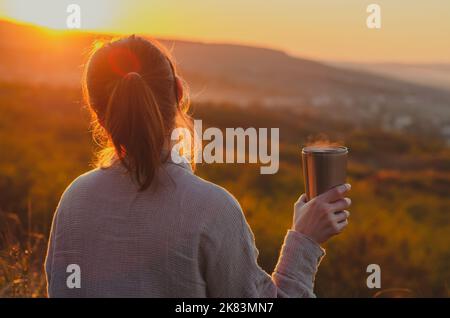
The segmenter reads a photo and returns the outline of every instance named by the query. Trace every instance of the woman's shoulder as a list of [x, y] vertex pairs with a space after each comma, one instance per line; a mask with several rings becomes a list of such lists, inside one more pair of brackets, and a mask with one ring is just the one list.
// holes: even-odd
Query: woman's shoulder
[[86, 193], [90, 188], [94, 187], [96, 182], [98, 182], [98, 177], [104, 173], [104, 169], [98, 168], [93, 169], [81, 174], [77, 177], [67, 186], [62, 195], [61, 201], [66, 201], [70, 200], [75, 197], [79, 197], [81, 193]]
[[240, 210], [241, 208], [237, 200], [228, 190], [221, 186], [211, 182], [203, 179], [199, 177], [197, 177], [202, 185], [206, 190], [204, 193], [206, 194], [206, 198], [211, 202], [215, 202], [218, 206], [226, 206], [234, 208]]
[[252, 240], [252, 235], [243, 211], [237, 199], [225, 188], [196, 176], [199, 187], [197, 187], [199, 195], [195, 196], [199, 203], [199, 208], [202, 216], [199, 220], [203, 229], [202, 234], [210, 241], [220, 241], [224, 239], [229, 239], [230, 236], [237, 240]]
[[221, 203], [225, 202], [230, 203], [237, 203], [234, 197], [224, 188], [216, 184], [204, 179], [193, 172], [191, 168], [184, 165], [171, 165], [169, 170], [172, 178], [175, 182], [178, 194], [188, 197], [193, 200], [199, 200], [208, 202]]
[[212, 219], [216, 221], [224, 222], [227, 220], [233, 221], [242, 220], [243, 214], [241, 207], [238, 201], [228, 190], [221, 186], [192, 174], [188, 185], [186, 185], [187, 196], [190, 201], [195, 201], [197, 208], [203, 210], [207, 219]]
[[239, 203], [231, 193], [221, 186], [207, 180], [193, 173], [192, 169], [186, 164], [180, 165], [172, 165], [168, 166], [170, 174], [176, 185], [176, 194], [195, 202], [202, 203], [206, 207], [216, 208], [219, 207], [228, 206], [240, 209]]

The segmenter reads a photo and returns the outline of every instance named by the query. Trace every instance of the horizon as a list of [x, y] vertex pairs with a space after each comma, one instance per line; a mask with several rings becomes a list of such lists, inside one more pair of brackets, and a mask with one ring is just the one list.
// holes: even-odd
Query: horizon
[[[215, 41], [209, 41], [196, 39], [180, 38], [167, 36], [165, 37], [154, 37], [158, 41], [173, 41], [209, 45], [218, 45], [244, 47], [256, 49], [269, 50], [283, 53], [294, 58], [308, 60], [333, 66], [334, 65], [342, 66], [349, 65], [361, 66], [370, 65], [378, 65], [382, 66], [395, 65], [407, 67], [436, 66], [450, 66], [450, 61], [424, 62], [416, 62], [384, 61], [358, 61], [336, 60], [324, 60], [293, 54], [283, 49], [260, 45], [254, 45], [246, 43], [239, 43]], [[72, 30], [58, 29], [40, 25], [30, 22], [16, 20], [3, 17], [0, 16], [0, 22], [7, 23], [21, 27], [33, 28], [42, 32], [58, 35], [78, 34], [102, 36], [126, 36], [133, 33], [108, 32], [108, 31], [82, 29], [78, 30]], [[154, 35], [143, 33], [135, 33], [136, 34], [142, 36], [147, 36], [152, 37]]]
[[[322, 0], [311, 3], [284, 0], [276, 5], [266, 4], [257, 6], [253, 0], [241, 6], [233, 6], [233, 3], [208, 4], [201, 0], [195, 0], [187, 4], [171, 0], [160, 3], [133, 0], [126, 3], [115, 0], [90, 2], [85, 0], [77, 1], [82, 9], [82, 27], [76, 31], [86, 33], [113, 34], [126, 34], [135, 33], [148, 35], [156, 38], [204, 43], [236, 45], [271, 49], [284, 52], [295, 57], [332, 63], [348, 63], [371, 64], [387, 63], [404, 64], [450, 64], [450, 42], [441, 40], [450, 34], [450, 22], [442, 18], [445, 12], [450, 10], [450, 4], [440, 0], [432, 0], [424, 4], [411, 4], [404, 1], [398, 1], [394, 4], [384, 0], [377, 1], [382, 11], [382, 29], [368, 29], [365, 24], [367, 16], [366, 5], [372, 2], [351, 0], [344, 4], [328, 3]], [[65, 32], [66, 4], [73, 2], [67, 0], [59, 1], [47, 0], [31, 3], [21, 0], [0, 0], [0, 18], [9, 22], [36, 26]]]

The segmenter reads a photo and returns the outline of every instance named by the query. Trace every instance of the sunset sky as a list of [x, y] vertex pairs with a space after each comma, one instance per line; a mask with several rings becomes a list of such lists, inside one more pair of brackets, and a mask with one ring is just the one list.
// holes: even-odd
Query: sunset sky
[[[411, 1], [403, 0], [347, 0], [343, 1], [327, 0], [188, 0], [122, 0], [0, 0], [0, 18], [36, 24], [53, 28], [64, 29], [67, 16], [66, 9], [68, 4], [75, 3], [81, 6], [82, 29], [90, 31], [124, 33], [144, 33], [159, 37], [179, 38], [198, 41], [234, 43], [268, 47], [280, 49], [297, 56], [330, 61], [427, 63], [450, 63], [450, 0]], [[366, 8], [371, 2], [381, 5], [382, 29], [368, 29], [366, 25], [367, 12]]]

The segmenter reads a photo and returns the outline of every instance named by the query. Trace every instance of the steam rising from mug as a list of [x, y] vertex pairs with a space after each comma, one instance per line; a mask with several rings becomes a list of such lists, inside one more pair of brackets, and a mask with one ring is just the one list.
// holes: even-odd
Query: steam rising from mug
[[306, 192], [307, 200], [309, 200], [326, 191], [338, 185], [346, 183], [346, 175], [348, 150], [346, 147], [338, 146], [310, 146], [302, 149], [302, 156], [304, 180]]

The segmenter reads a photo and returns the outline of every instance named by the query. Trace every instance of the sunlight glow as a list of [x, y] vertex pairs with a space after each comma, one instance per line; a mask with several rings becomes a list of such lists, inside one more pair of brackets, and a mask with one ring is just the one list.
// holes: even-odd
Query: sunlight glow
[[450, 1], [444, 0], [411, 1], [407, 0], [376, 0], [381, 8], [382, 29], [373, 30], [366, 27], [366, 7], [369, 1], [353, 0], [340, 1], [318, 0], [223, 0], [219, 1], [201, 0], [0, 0], [0, 19], [5, 18], [14, 22], [24, 22], [49, 27], [55, 30], [66, 30], [67, 8], [69, 4], [78, 4], [81, 8], [81, 31], [89, 31], [122, 34], [140, 33], [162, 38], [173, 38], [186, 40], [250, 45], [282, 50], [293, 55], [316, 60], [361, 62], [444, 63], [450, 62], [450, 41], [446, 41], [450, 34], [450, 23], [447, 16], [450, 11]]

